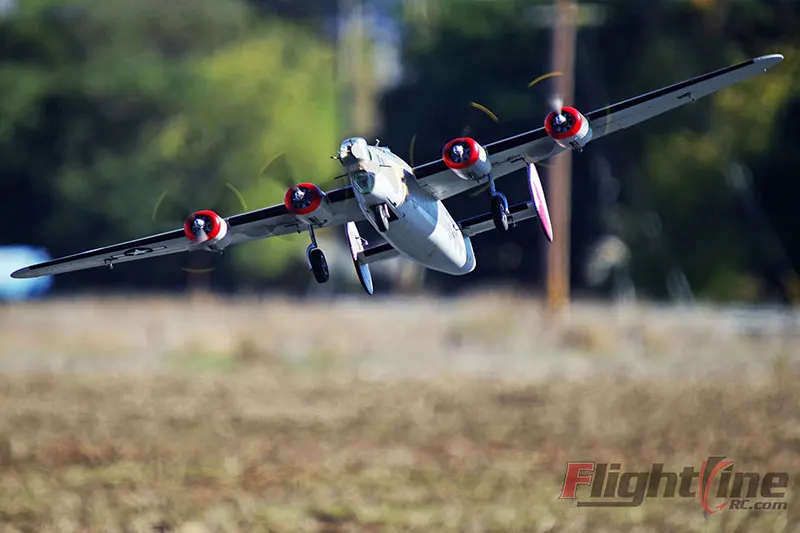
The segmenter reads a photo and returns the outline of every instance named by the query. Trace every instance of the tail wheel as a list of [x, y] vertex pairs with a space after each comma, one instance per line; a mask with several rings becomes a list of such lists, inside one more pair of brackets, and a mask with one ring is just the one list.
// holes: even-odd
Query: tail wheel
[[373, 207], [373, 213], [375, 217], [377, 229], [382, 233], [388, 231], [389, 225], [389, 219], [388, 208], [386, 204], [382, 204]]
[[325, 283], [329, 278], [329, 272], [327, 262], [324, 254], [320, 248], [314, 248], [309, 252], [308, 257], [312, 272], [315, 278], [318, 283]]
[[498, 194], [491, 198], [491, 213], [496, 229], [501, 232], [505, 232], [508, 231], [508, 208], [506, 199], [502, 195]]

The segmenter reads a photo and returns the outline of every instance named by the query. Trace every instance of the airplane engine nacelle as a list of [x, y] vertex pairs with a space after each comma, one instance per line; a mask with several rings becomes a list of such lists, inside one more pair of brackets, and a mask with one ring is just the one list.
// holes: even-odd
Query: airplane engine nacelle
[[491, 163], [484, 148], [472, 138], [456, 138], [446, 144], [443, 150], [443, 159], [446, 165], [459, 177], [466, 180], [480, 180], [486, 177], [490, 174], [492, 167]]
[[284, 199], [284, 203], [288, 211], [307, 224], [315, 224], [322, 225], [327, 223], [333, 218], [333, 210], [327, 195], [318, 187], [311, 183], [301, 183], [287, 190]]
[[546, 117], [544, 125], [547, 133], [556, 143], [565, 148], [581, 149], [587, 143], [591, 140], [592, 134], [592, 130], [588, 120], [577, 109], [570, 107], [563, 107], [560, 114], [552, 112]]
[[227, 235], [228, 225], [224, 219], [214, 212], [209, 210], [202, 210], [194, 213], [186, 219], [184, 226], [184, 232], [188, 240], [194, 243], [201, 243], [214, 244], [219, 242]]

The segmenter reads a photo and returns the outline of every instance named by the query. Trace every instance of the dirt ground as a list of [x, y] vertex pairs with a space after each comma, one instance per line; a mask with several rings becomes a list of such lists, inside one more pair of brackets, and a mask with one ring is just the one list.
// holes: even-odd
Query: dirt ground
[[[548, 317], [540, 302], [495, 293], [451, 300], [395, 299], [317, 301], [186, 299], [77, 299], [2, 306], [0, 315], [0, 532], [149, 532], [161, 524], [176, 532], [561, 532], [800, 532], [800, 361], [800, 315], [705, 308], [618, 307], [577, 303], [565, 317]], [[753, 511], [727, 509], [706, 517], [698, 497], [648, 498], [638, 507], [587, 508], [560, 497], [567, 461], [621, 463], [623, 471], [649, 470], [654, 462], [678, 472], [715, 454], [735, 462], [735, 472], [788, 472], [787, 510]], [[588, 498], [588, 489], [580, 488], [578, 501]]]

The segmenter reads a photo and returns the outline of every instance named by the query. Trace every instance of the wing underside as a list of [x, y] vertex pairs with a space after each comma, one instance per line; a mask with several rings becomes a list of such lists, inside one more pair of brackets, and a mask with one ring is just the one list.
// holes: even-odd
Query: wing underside
[[[182, 228], [171, 231], [59, 258], [18, 270], [11, 275], [15, 278], [29, 278], [63, 273], [103, 266], [111, 266], [140, 259], [157, 257], [187, 251], [208, 250], [207, 245], [191, 243], [186, 237]], [[307, 227], [300, 223], [293, 214], [289, 213], [283, 203], [270, 207], [226, 218], [229, 227], [227, 240], [225, 246], [253, 240], [279, 236], [301, 231]], [[335, 216], [326, 226], [341, 225], [350, 220], [358, 221], [364, 219], [352, 190], [349, 186], [327, 193]]]
[[[593, 141], [619, 130], [629, 127], [718, 91], [724, 88], [764, 72], [781, 61], [783, 56], [776, 54], [756, 58], [694, 78], [593, 111], [585, 115], [590, 122], [593, 132]], [[547, 159], [565, 150], [553, 141], [542, 127], [515, 136], [485, 145], [491, 161], [493, 177], [498, 178], [524, 168], [527, 162], [533, 163]], [[487, 180], [477, 182], [458, 178], [440, 159], [417, 167], [413, 170], [419, 184], [438, 198], [443, 200], [484, 184]]]

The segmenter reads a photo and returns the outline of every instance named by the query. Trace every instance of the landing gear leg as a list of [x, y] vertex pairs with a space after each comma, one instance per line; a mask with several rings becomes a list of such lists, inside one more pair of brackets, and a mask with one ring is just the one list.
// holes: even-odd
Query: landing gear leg
[[494, 223], [497, 230], [502, 233], [508, 231], [508, 216], [509, 212], [507, 199], [503, 194], [496, 191], [493, 175], [489, 174], [489, 181], [491, 196], [491, 212]]
[[384, 203], [372, 207], [373, 212], [376, 222], [377, 228], [380, 232], [385, 233], [388, 229], [389, 223], [389, 219], [388, 206]]
[[307, 249], [306, 254], [309, 267], [318, 283], [325, 283], [329, 278], [329, 272], [327, 262], [324, 254], [322, 250], [318, 248], [313, 227], [309, 225], [309, 232], [311, 243]]

